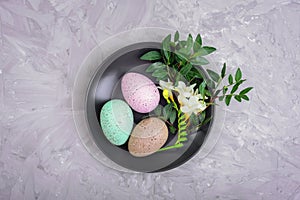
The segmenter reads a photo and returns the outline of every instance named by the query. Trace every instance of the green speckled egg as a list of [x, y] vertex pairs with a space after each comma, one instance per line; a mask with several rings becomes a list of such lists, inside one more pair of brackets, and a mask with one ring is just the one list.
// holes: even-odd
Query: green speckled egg
[[133, 126], [133, 114], [131, 109], [126, 102], [123, 101], [118, 99], [114, 99], [105, 103], [101, 110], [100, 115], [100, 122], [102, 130], [107, 139], [113, 144], [116, 145], [121, 145], [125, 143], [128, 139], [132, 130]]

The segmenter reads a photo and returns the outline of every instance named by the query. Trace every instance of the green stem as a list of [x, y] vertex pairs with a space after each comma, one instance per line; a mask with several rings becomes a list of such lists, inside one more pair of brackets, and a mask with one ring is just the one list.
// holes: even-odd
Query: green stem
[[181, 143], [180, 138], [181, 140], [181, 136], [183, 132], [186, 132], [186, 128], [187, 126], [185, 118], [184, 113], [182, 113], [179, 109], [178, 114], [178, 129], [177, 140], [175, 144], [177, 144]]
[[171, 101], [173, 102], [173, 106], [179, 114], [180, 111], [175, 101]]
[[181, 148], [183, 146], [182, 139], [185, 138], [186, 138], [187, 130], [186, 131], [187, 126], [186, 121], [184, 114], [184, 113], [179, 110], [178, 111], [178, 116], [177, 114], [178, 120], [178, 127], [177, 140], [174, 145], [168, 146], [160, 149], [159, 151], [169, 150], [170, 149], [177, 148]]
[[158, 118], [162, 120], [170, 126], [174, 127], [174, 125], [170, 122], [167, 120], [165, 120], [165, 118], [161, 116], [159, 117]]
[[222, 97], [229, 96], [233, 96], [234, 97], [239, 95], [235, 94], [226, 94], [228, 95], [224, 94], [226, 95], [217, 96], [213, 99], [216, 99]]
[[165, 147], [158, 150], [158, 152], [159, 152], [163, 151], [177, 148], [181, 148], [183, 146], [182, 142], [181, 144], [174, 145]]

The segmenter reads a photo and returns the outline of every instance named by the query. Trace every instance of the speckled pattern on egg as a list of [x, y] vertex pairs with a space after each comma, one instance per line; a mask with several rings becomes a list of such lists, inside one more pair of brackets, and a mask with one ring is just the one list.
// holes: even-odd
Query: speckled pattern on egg
[[159, 102], [160, 98], [159, 92], [157, 88], [153, 82], [148, 78], [142, 74], [134, 73], [131, 72], [124, 75], [122, 79], [121, 86], [122, 91], [124, 98], [126, 101], [132, 108], [134, 110], [141, 113], [145, 113], [150, 112], [156, 108]]
[[107, 139], [113, 144], [116, 145], [121, 145], [125, 143], [127, 141], [133, 127], [133, 115], [132, 111], [125, 101], [123, 101], [118, 99], [114, 99], [109, 101], [105, 103], [101, 110], [100, 115], [100, 122], [102, 130]]
[[133, 130], [129, 139], [128, 146], [129, 152], [134, 156], [138, 157], [142, 157], [150, 155], [154, 153], [158, 150], [164, 145], [167, 140], [168, 136], [168, 129], [165, 123], [161, 120], [158, 118], [153, 117], [142, 120], [140, 123], [137, 124]]

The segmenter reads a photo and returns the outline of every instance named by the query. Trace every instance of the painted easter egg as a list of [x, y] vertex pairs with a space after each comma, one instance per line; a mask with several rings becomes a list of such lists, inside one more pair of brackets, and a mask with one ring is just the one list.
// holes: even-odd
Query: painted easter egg
[[160, 119], [155, 117], [152, 117], [145, 119], [138, 123], [133, 130], [129, 139], [128, 146], [129, 152], [134, 156], [138, 157], [142, 157], [150, 155], [154, 153], [158, 150], [164, 145], [167, 140], [168, 136], [168, 129], [165, 123]]
[[124, 98], [131, 108], [136, 111], [142, 113], [146, 113], [150, 112], [156, 108], [159, 103], [160, 97], [159, 91], [155, 85], [150, 79], [143, 75], [142, 74], [130, 72], [130, 73], [125, 74], [122, 78], [121, 85], [122, 95], [123, 93]]
[[127, 103], [122, 100], [117, 99], [113, 99], [105, 103], [101, 110], [100, 115], [100, 122], [102, 130], [105, 136], [112, 144], [117, 145], [121, 145], [125, 143], [128, 139], [132, 130], [133, 126], [133, 114], [131, 109], [128, 105]]

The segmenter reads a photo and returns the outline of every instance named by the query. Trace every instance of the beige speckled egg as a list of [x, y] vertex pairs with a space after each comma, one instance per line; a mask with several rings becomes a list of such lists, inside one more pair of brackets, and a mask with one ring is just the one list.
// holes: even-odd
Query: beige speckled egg
[[129, 152], [134, 156], [138, 157], [142, 157], [147, 156], [154, 153], [158, 150], [164, 145], [167, 140], [168, 136], [168, 129], [165, 123], [161, 119], [153, 117], [152, 117], [145, 119], [138, 123], [133, 130], [129, 139], [128, 146]]

